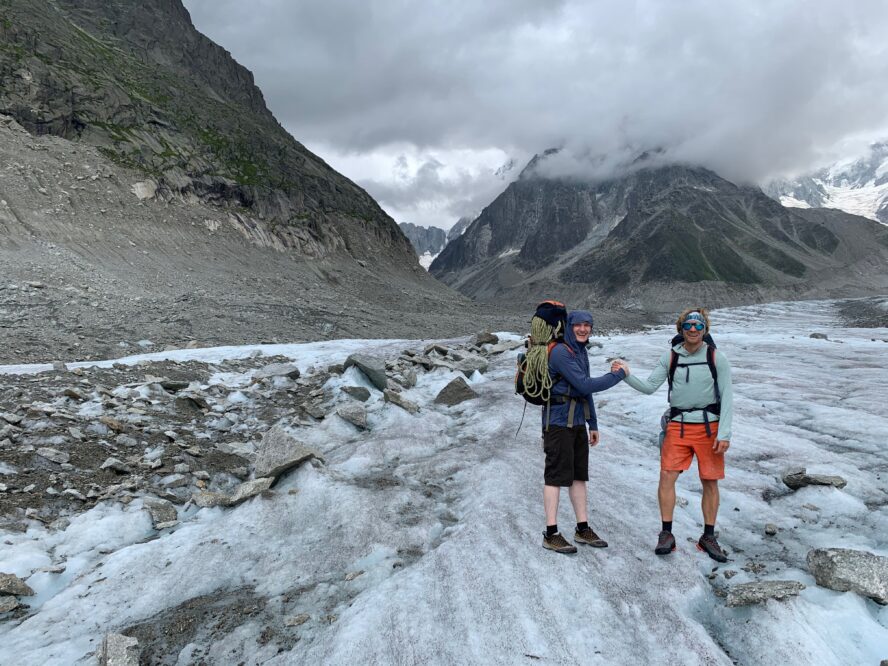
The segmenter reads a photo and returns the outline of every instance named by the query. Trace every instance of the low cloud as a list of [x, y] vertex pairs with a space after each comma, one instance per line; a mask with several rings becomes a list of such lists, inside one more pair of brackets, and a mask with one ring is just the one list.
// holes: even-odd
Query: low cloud
[[[275, 115], [302, 141], [322, 142], [343, 153], [370, 154], [400, 142], [431, 152], [499, 149], [510, 156], [530, 155], [556, 145], [575, 158], [576, 171], [616, 169], [644, 150], [660, 149], [662, 159], [701, 164], [737, 181], [755, 181], [804, 170], [863, 147], [888, 132], [888, 39], [888, 3], [870, 0], [847, 3], [805, 0], [723, 3], [708, 0], [611, 2], [506, 0], [406, 3], [400, 0], [307, 2], [216, 0], [185, 0], [198, 28], [227, 48], [254, 73]], [[469, 182], [439, 177], [442, 167], [431, 163], [408, 184], [382, 177], [363, 180], [381, 198], [446, 197], [464, 198]]]

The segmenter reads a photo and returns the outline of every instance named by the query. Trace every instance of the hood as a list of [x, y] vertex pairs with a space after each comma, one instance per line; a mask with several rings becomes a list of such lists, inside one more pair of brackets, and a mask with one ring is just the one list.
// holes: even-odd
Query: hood
[[581, 345], [576, 339], [572, 329], [573, 325], [583, 322], [588, 322], [590, 326], [594, 326], [592, 314], [588, 311], [578, 310], [568, 312], [567, 321], [567, 325], [565, 333], [565, 340], [571, 348], [577, 351], [583, 349], [587, 345]]

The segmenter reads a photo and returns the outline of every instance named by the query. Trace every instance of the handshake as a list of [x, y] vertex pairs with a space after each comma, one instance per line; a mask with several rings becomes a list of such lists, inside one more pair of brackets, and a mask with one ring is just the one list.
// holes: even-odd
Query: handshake
[[611, 372], [616, 372], [622, 369], [627, 377], [630, 373], [630, 369], [628, 364], [624, 359], [617, 358], [612, 361], [611, 366]]

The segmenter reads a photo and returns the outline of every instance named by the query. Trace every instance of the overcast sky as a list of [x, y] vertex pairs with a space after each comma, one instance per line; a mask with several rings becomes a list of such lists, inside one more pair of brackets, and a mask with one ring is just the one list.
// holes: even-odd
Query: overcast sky
[[[715, 2], [711, 0], [439, 0], [183, 0], [197, 28], [224, 47], [253, 72], [271, 110], [290, 133], [334, 167], [366, 188], [396, 220], [448, 228], [462, 215], [478, 211], [491, 201], [534, 153], [555, 146], [564, 148], [557, 168], [563, 173], [603, 175], [646, 149], [660, 148], [664, 159], [700, 163], [735, 181], [758, 182], [776, 175], [797, 173], [863, 150], [868, 142], [888, 136], [888, 1], [791, 0]], [[512, 158], [517, 167], [504, 174], [495, 172]]]

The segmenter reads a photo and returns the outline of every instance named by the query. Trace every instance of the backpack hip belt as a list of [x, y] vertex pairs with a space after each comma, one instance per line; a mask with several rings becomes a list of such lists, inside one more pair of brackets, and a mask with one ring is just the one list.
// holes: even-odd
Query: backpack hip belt
[[[567, 419], [567, 427], [574, 427], [575, 408], [580, 401], [578, 398], [564, 395], [552, 395], [547, 406], [546, 430], [548, 431], [550, 423], [551, 404], [569, 404]], [[582, 401], [584, 416], [587, 423], [591, 418], [591, 410], [589, 406], [588, 399], [584, 397]]]
[[680, 415], [681, 419], [680, 437], [684, 436], [684, 423], [685, 425], [684, 414], [696, 411], [702, 411], [704, 420], [703, 422], [705, 426], [707, 436], [710, 437], [712, 434], [710, 426], [709, 413], [720, 417], [720, 403], [713, 403], [704, 407], [694, 407], [685, 409], [674, 407], [670, 407], [669, 412], [669, 421]]

